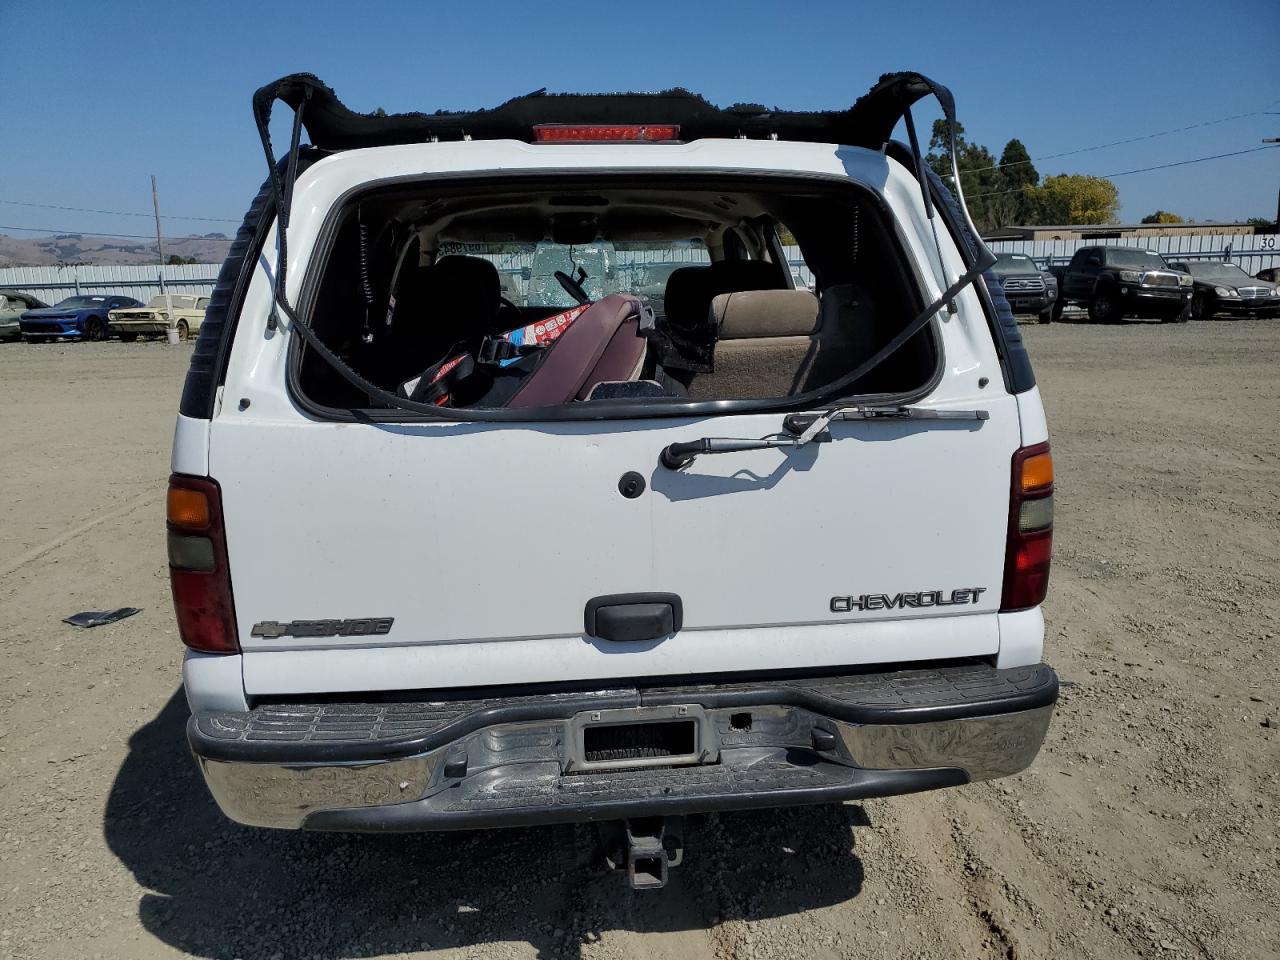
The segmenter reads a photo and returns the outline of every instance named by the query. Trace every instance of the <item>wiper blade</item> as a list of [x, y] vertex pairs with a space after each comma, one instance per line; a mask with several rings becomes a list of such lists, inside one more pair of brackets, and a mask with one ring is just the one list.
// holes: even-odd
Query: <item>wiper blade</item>
[[776, 436], [757, 439], [743, 438], [701, 438], [697, 440], [670, 444], [660, 454], [660, 465], [673, 470], [682, 469], [700, 455], [715, 454], [773, 448], [799, 448], [811, 443], [831, 442], [830, 423], [837, 420], [919, 420], [942, 421], [986, 421], [990, 416], [988, 410], [947, 410], [902, 406], [850, 406], [830, 409], [822, 413], [790, 414], [783, 421], [784, 430], [793, 436]]
[[831, 422], [837, 420], [925, 420], [984, 421], [990, 419], [989, 411], [980, 409], [968, 410], [953, 410], [903, 406], [866, 406], [853, 405], [846, 407], [837, 407], [820, 414], [791, 414], [784, 419], [784, 429], [800, 438], [815, 428], [822, 431]]

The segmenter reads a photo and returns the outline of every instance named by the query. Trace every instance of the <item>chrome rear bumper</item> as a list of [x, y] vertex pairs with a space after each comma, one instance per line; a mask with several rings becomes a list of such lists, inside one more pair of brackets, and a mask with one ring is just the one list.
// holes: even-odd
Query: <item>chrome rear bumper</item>
[[[1043, 741], [1057, 694], [1057, 676], [1045, 665], [1001, 671], [967, 665], [960, 668], [755, 684], [710, 685], [460, 702], [279, 706], [238, 714], [203, 714], [192, 717], [187, 734], [209, 787], [224, 814], [241, 823], [267, 827], [365, 831], [450, 829], [610, 819], [836, 801], [914, 792], [1014, 774], [1031, 764]], [[583, 730], [594, 724], [651, 724], [687, 719], [698, 726], [696, 744], [666, 765], [627, 758], [601, 761], [583, 753]]]

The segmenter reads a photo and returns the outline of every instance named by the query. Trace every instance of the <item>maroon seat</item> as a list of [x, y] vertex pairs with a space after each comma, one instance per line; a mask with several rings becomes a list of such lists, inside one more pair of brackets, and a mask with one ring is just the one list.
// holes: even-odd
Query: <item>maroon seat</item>
[[639, 376], [646, 355], [647, 341], [639, 332], [640, 302], [636, 297], [615, 293], [597, 301], [577, 317], [565, 332], [548, 348], [548, 354], [505, 406], [512, 407], [531, 407], [555, 405], [586, 398], [594, 387], [601, 382], [633, 380]]

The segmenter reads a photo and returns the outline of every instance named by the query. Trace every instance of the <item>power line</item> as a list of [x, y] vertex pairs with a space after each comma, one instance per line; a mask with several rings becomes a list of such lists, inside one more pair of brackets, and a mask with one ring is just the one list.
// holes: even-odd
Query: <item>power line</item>
[[[137, 239], [154, 241], [156, 237], [149, 235], [134, 235], [114, 233], [103, 233], [80, 230], [64, 230], [44, 227], [40, 228], [0, 225], [0, 230], [10, 230], [55, 235], [69, 235], [99, 237], [122, 239]], [[232, 238], [218, 237], [190, 237], [171, 237], [165, 238], [172, 242], [189, 241], [200, 241], [229, 243], [233, 242]]]
[[[139, 217], [151, 218], [153, 214], [97, 209], [0, 199], [0, 204], [13, 205], [27, 207], [118, 216]], [[233, 219], [193, 216], [163, 215], [160, 219], [225, 223], [239, 223], [242, 221]]]
[[[1075, 149], [1021, 161], [962, 171], [964, 175], [1055, 159], [1161, 137], [1245, 118], [1263, 115], [1275, 115], [1268, 111], [1253, 111], [1204, 121], [1172, 129]], [[153, 213], [108, 210], [12, 200], [0, 198], [0, 204], [106, 215], [151, 218]], [[240, 224], [240, 219], [174, 215], [162, 215], [160, 219], [169, 220]], [[96, 234], [78, 231], [87, 235], [132, 237], [124, 234]], [[945, 177], [952, 180], [952, 175], [948, 173]], [[28, 229], [10, 227], [4, 229]]]
[[[1051, 160], [1107, 148], [1139, 142], [1245, 118], [1263, 115], [1273, 115], [1268, 111], [1253, 111], [1240, 114], [1208, 120], [1177, 128], [1075, 149], [1020, 161], [963, 171], [962, 173], [974, 173]], [[951, 179], [951, 174], [946, 174], [947, 178]]]
[[[1273, 146], [1263, 146], [1242, 150], [1156, 165], [1125, 171], [1092, 176], [1108, 179], [1153, 171], [1163, 169], [1188, 165], [1275, 149]], [[966, 194], [966, 201], [985, 197], [1022, 192], [1024, 188], [1020, 187], [1008, 190], [994, 191], [970, 196]], [[969, 172], [963, 170], [962, 175]]]
[[1267, 150], [1275, 148], [1267, 146], [1261, 146], [1253, 148], [1193, 159], [1173, 162], [1102, 175], [1107, 178], [1123, 176], [1140, 173], [1231, 157]]
[[[1097, 176], [1108, 179], [1205, 162], [1276, 149], [1274, 143], [1261, 146], [1219, 154], [1160, 164]], [[45, 227], [39, 228], [0, 225], [0, 230], [9, 230], [56, 235], [74, 235], [126, 239], [154, 240], [153, 236], [97, 232], [78, 230], [63, 230]], [[1008, 190], [994, 191], [966, 196], [966, 200], [971, 200], [999, 195], [1022, 192], [1023, 187]], [[169, 237], [173, 241], [187, 240], [192, 241], [199, 240], [229, 243], [233, 242], [231, 238], [219, 237], [187, 237], [177, 238]], [[979, 171], [964, 171], [961, 173], [970, 173]]]
[[1094, 150], [1133, 143], [1192, 130], [1254, 116], [1267, 115], [1269, 111], [1255, 111], [1201, 122], [1165, 131], [1115, 141], [1090, 147], [1081, 148], [1050, 155], [1040, 158], [1042, 160], [1056, 159]]

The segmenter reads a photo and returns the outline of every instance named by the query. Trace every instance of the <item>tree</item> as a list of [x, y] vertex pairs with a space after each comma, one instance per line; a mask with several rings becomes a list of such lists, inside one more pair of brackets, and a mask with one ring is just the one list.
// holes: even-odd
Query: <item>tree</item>
[[1110, 180], [1087, 175], [1065, 174], [1046, 178], [1040, 185], [1027, 191], [1035, 207], [1038, 222], [1044, 224], [1101, 224], [1117, 222], [1119, 202], [1117, 187]]
[[175, 254], [170, 254], [166, 262], [169, 265], [178, 265], [195, 264], [197, 261], [195, 257], [185, 257]]
[[1142, 218], [1141, 223], [1146, 224], [1174, 224], [1185, 223], [1184, 218], [1174, 213], [1162, 210], [1157, 211]]
[[1008, 141], [1003, 150], [998, 167], [999, 192], [992, 197], [990, 207], [995, 226], [999, 227], [1014, 224], [1027, 224], [1034, 221], [1035, 207], [1028, 192], [1039, 184], [1040, 177], [1024, 144], [1016, 138]]
[[[964, 136], [963, 125], [956, 121], [956, 157], [961, 179], [961, 185], [970, 214], [981, 232], [997, 226], [993, 200], [1001, 193], [1001, 180], [995, 159], [984, 146], [967, 141]], [[948, 121], [940, 119], [934, 122], [926, 162], [950, 186], [952, 172], [949, 153]]]

